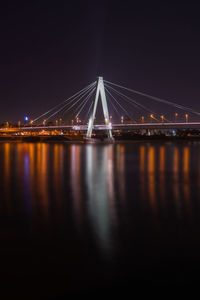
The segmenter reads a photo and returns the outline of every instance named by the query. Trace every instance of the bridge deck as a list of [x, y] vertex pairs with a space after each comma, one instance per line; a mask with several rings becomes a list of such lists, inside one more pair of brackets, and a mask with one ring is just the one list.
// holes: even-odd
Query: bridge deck
[[[164, 130], [171, 129], [200, 129], [200, 122], [177, 123], [173, 122], [175, 123], [143, 123], [121, 124], [103, 125], [99, 124], [93, 126], [94, 131], [95, 130], [106, 130], [110, 129], [117, 130], [131, 130], [154, 129], [166, 129]], [[0, 128], [0, 132], [11, 132], [28, 131], [53, 130], [87, 130], [88, 126], [86, 125], [62, 125], [58, 126], [31, 126], [27, 127], [5, 128]]]

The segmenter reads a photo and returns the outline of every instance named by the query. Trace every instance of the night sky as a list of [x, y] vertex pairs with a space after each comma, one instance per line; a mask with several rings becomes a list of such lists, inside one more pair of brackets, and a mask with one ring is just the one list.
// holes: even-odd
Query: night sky
[[0, 57], [0, 122], [7, 121], [12, 122], [23, 119], [26, 114], [33, 118], [67, 98], [93, 81], [100, 75], [109, 81], [117, 83], [194, 108], [200, 111], [200, 87], [199, 83], [200, 57], [200, 4], [196, 1], [103, 1], [33, 1], [5, 1], [0, 10], [0, 32], [1, 36]]

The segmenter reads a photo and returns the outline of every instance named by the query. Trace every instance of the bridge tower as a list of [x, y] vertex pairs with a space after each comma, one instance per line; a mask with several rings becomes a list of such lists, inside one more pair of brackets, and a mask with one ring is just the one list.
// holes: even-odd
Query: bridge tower
[[87, 138], [91, 138], [93, 126], [94, 124], [94, 120], [96, 113], [97, 106], [99, 98], [99, 94], [101, 97], [101, 101], [103, 109], [104, 118], [105, 122], [105, 125], [109, 126], [108, 129], [108, 138], [112, 139], [112, 133], [109, 122], [109, 118], [107, 102], [106, 97], [104, 85], [103, 77], [98, 77], [97, 79], [97, 83], [95, 99], [94, 103], [93, 110], [92, 114], [89, 120], [88, 128], [87, 133]]

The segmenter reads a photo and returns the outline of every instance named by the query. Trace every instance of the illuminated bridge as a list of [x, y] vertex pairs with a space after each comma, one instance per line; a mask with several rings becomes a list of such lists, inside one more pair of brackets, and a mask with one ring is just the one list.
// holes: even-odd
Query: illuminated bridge
[[[160, 98], [141, 92], [113, 83], [103, 80], [103, 77], [98, 77], [97, 80], [56, 106], [32, 120], [24, 126], [20, 126], [13, 128], [1, 128], [0, 132], [5, 133], [24, 134], [28, 132], [33, 134], [33, 132], [43, 134], [53, 132], [54, 135], [69, 131], [85, 131], [86, 138], [91, 139], [93, 131], [107, 131], [108, 138], [112, 139], [113, 130], [126, 131], [139, 131], [144, 130], [148, 131], [153, 130], [163, 131], [170, 130], [200, 130], [200, 112], [197, 111], [190, 107], [186, 107], [180, 104]], [[101, 122], [97, 121], [101, 119]]]
[[[133, 130], [152, 129], [150, 130], [156, 129], [160, 130], [165, 129], [192, 129], [190, 130], [195, 129], [200, 130], [200, 122], [190, 122], [186, 123], [182, 122], [171, 122], [167, 123], [138, 123], [122, 124], [100, 125], [93, 125], [93, 129], [96, 130]], [[35, 127], [31, 126], [21, 127], [5, 128], [1, 128], [0, 131], [3, 132], [10, 132], [37, 131], [46, 130], [50, 131], [55, 130], [64, 130], [87, 131], [88, 129], [88, 125], [61, 125], [57, 126], [37, 126]]]

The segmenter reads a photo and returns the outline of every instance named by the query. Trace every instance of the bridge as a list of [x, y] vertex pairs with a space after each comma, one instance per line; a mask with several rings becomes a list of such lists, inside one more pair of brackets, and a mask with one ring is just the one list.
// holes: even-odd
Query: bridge
[[[98, 77], [96, 81], [92, 83], [66, 100], [45, 112], [28, 123], [24, 126], [0, 128], [0, 134], [6, 133], [15, 134], [21, 134], [37, 132], [50, 132], [54, 131], [54, 135], [69, 131], [84, 131], [87, 139], [91, 139], [93, 131], [106, 131], [109, 139], [113, 138], [113, 131], [118, 130], [122, 131], [161, 130], [200, 130], [200, 112], [197, 111], [190, 107], [186, 107], [180, 104], [160, 98], [141, 92], [113, 83], [104, 80], [103, 77]], [[101, 101], [104, 124], [95, 124], [96, 116], [100, 110], [99, 104]], [[190, 117], [193, 121], [188, 121]], [[158, 107], [156, 112], [155, 107]], [[66, 119], [64, 116], [67, 114]], [[154, 107], [154, 112], [152, 109]]]
[[[148, 123], [118, 124], [102, 125], [104, 124], [97, 125], [93, 125], [93, 130], [104, 130], [102, 131], [109, 130], [134, 130], [151, 129], [151, 130], [155, 129], [160, 130], [165, 129], [165, 130], [169, 129], [174, 130], [179, 129], [190, 130], [194, 129], [200, 130], [200, 122], [190, 122], [186, 123], [180, 122], [171, 122], [167, 123]], [[55, 130], [59, 130], [57, 131], [64, 130], [87, 131], [88, 129], [88, 125], [62, 125], [58, 126], [35, 126], [37, 127], [30, 126], [22, 127], [4, 128], [0, 128], [0, 132], [14, 132], [33, 131], [37, 131], [46, 130], [50, 131]]]

